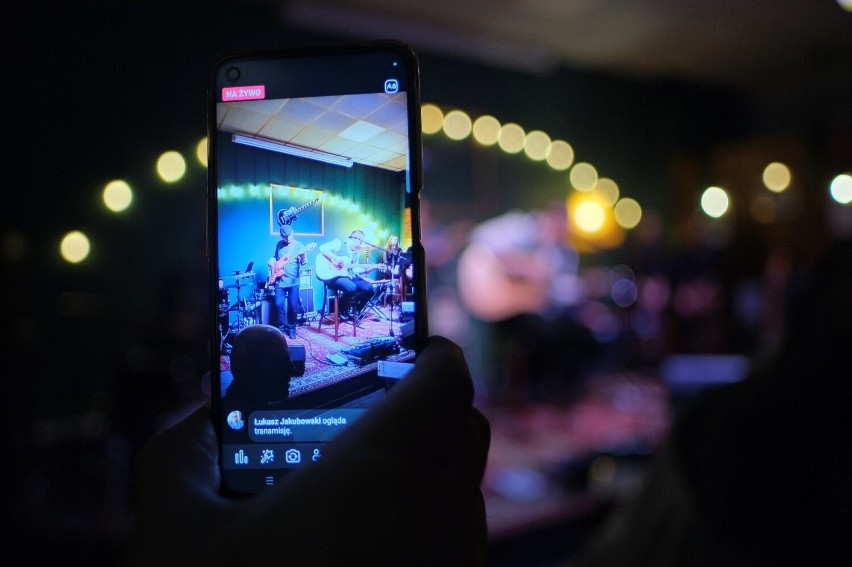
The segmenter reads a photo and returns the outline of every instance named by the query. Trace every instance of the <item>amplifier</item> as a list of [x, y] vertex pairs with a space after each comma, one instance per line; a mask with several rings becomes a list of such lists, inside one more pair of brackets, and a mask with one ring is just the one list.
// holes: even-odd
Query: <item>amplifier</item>
[[316, 310], [314, 304], [314, 297], [313, 288], [303, 288], [299, 290], [299, 296], [300, 302], [305, 314], [313, 314]]
[[303, 376], [305, 371], [305, 367], [306, 353], [304, 345], [300, 345], [290, 344], [289, 347], [291, 360], [294, 366], [296, 372], [293, 376]]

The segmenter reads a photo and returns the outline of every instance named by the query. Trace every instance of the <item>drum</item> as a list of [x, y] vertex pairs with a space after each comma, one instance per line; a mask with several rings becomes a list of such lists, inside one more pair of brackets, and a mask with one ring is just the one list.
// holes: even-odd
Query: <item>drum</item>
[[229, 319], [229, 295], [227, 289], [218, 289], [218, 318], [221, 329], [222, 328], [223, 332], [227, 330]]

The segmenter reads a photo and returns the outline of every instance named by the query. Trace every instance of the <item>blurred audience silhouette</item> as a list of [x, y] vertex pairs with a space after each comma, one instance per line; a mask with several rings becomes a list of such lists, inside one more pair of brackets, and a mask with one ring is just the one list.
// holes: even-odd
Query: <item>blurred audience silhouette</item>
[[851, 430], [852, 420], [849, 405], [852, 400], [852, 293], [852, 242], [844, 241], [833, 244], [822, 262], [804, 278], [807, 283], [788, 293], [785, 333], [774, 352], [756, 365], [749, 377], [739, 383], [708, 391], [697, 399], [676, 421], [667, 451], [659, 458], [642, 492], [623, 509], [616, 512], [591, 541], [579, 565], [583, 567], [633, 565], [779, 565], [783, 564], [852, 565], [852, 547], [848, 537], [852, 523], [852, 450], [843, 432]]

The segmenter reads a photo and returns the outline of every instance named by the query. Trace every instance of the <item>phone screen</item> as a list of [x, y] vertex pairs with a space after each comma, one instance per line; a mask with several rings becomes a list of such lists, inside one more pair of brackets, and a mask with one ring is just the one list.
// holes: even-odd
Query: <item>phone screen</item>
[[213, 321], [211, 332], [213, 409], [221, 445], [220, 458], [226, 488], [238, 493], [253, 493], [275, 484], [283, 474], [322, 459], [327, 443], [379, 401], [410, 369], [427, 332], [419, 202], [422, 180], [418, 68], [414, 54], [402, 44], [384, 42], [353, 46], [253, 52], [222, 57], [213, 67], [209, 96], [209, 150], [208, 225]]

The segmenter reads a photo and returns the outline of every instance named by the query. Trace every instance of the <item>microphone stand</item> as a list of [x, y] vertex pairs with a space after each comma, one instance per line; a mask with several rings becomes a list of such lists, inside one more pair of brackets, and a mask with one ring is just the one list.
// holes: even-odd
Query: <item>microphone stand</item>
[[386, 297], [390, 294], [389, 336], [394, 337], [393, 323], [394, 317], [394, 308], [396, 297], [399, 295], [395, 293], [396, 289], [394, 285], [395, 280], [398, 287], [399, 282], [395, 273], [400, 266], [399, 261], [399, 254], [392, 255], [392, 261], [390, 265], [390, 280], [387, 284], [387, 290], [391, 293], [386, 293]]

